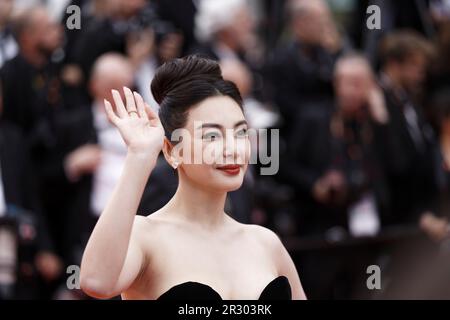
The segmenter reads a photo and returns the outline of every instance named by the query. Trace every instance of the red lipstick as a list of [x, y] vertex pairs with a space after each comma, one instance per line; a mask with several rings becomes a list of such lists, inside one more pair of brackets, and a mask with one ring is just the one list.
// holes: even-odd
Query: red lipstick
[[217, 167], [217, 169], [222, 171], [230, 175], [235, 175], [239, 174], [241, 166], [239, 165], [224, 165], [226, 166]]

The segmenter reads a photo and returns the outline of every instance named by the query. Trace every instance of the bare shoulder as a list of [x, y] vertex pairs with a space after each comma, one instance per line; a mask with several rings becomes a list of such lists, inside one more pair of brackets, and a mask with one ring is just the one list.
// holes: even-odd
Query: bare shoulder
[[268, 247], [275, 250], [279, 249], [283, 247], [281, 240], [275, 232], [268, 228], [255, 224], [245, 224], [243, 228], [245, 229], [246, 233], [250, 235], [255, 238], [263, 244]]
[[133, 233], [138, 234], [148, 231], [148, 229], [156, 227], [154, 226], [156, 225], [149, 220], [147, 216], [136, 215], [134, 219], [133, 226]]
[[133, 230], [136, 234], [144, 236], [146, 241], [153, 240], [157, 243], [166, 239], [173, 239], [174, 232], [176, 234], [185, 227], [184, 224], [177, 220], [169, 217], [167, 214], [159, 210], [145, 216], [136, 216], [134, 221]]
[[164, 213], [163, 215], [159, 210], [147, 215], [137, 215], [135, 216], [134, 225], [138, 228], [148, 228], [157, 229], [165, 226], [166, 225], [170, 224], [170, 220], [164, 217]]
[[279, 237], [274, 231], [259, 225], [246, 225], [246, 229], [249, 234], [257, 239], [267, 247], [276, 266], [279, 275], [283, 275], [287, 277], [292, 287], [292, 299], [306, 299], [306, 296], [303, 290], [296, 267], [286, 248]]
[[276, 263], [279, 270], [283, 269], [282, 267], [283, 263], [290, 259], [289, 254], [281, 239], [277, 233], [270, 229], [259, 225], [249, 224], [244, 226], [247, 233], [267, 250], [268, 253]]
[[166, 223], [161, 219], [156, 218], [151, 215], [145, 216], [140, 215], [136, 215], [134, 219], [132, 231], [132, 236], [138, 239], [143, 239], [148, 240], [148, 237], [157, 237], [159, 232], [164, 226]]
[[133, 226], [135, 228], [143, 228], [148, 227], [148, 217], [139, 215], [136, 215], [134, 219]]
[[133, 222], [130, 240], [138, 247], [139, 247], [144, 256], [144, 263], [142, 267], [144, 270], [149, 262], [155, 254], [158, 254], [161, 250], [161, 246], [165, 243], [167, 243], [167, 235], [171, 232], [167, 232], [168, 228], [168, 222], [158, 218], [154, 217], [151, 214], [147, 216], [136, 215]]

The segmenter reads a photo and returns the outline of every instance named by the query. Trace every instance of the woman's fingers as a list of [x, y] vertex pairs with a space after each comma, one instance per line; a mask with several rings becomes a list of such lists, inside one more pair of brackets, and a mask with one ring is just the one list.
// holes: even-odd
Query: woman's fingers
[[151, 108], [149, 104], [145, 103], [145, 110], [147, 114], [150, 121], [150, 124], [153, 126], [162, 126], [159, 117], [155, 111]]
[[108, 100], [104, 99], [105, 108], [108, 118], [109, 119], [111, 123], [116, 124], [118, 119], [119, 119], [115, 113], [110, 102]]
[[160, 123], [159, 118], [155, 111], [154, 112], [151, 106], [147, 103], [145, 103], [145, 112], [146, 112], [151, 125], [154, 126], [158, 125]]
[[138, 113], [141, 118], [149, 120], [147, 114], [145, 110], [145, 104], [143, 99], [141, 95], [135, 91], [134, 90], [134, 95], [136, 103]]
[[127, 116], [128, 114], [124, 105], [121, 97], [119, 92], [117, 90], [113, 89], [112, 92], [112, 94], [116, 108], [117, 113], [119, 117], [123, 118]]
[[159, 121], [159, 118], [156, 112], [152, 109], [148, 103], [145, 103], [145, 110], [149, 118], [149, 120], [158, 119]]
[[[157, 125], [161, 124], [160, 120], [156, 112], [145, 102], [140, 94], [135, 91], [133, 93], [129, 88], [125, 87], [123, 89], [125, 94], [126, 106], [123, 103], [120, 93], [116, 90], [112, 90], [113, 99], [116, 106], [116, 113], [112, 108], [111, 104], [105, 99], [105, 107], [108, 113], [108, 117], [113, 121], [115, 121], [120, 118], [124, 118], [128, 116], [137, 116], [149, 120], [152, 125]], [[111, 108], [111, 110], [107, 109]]]
[[129, 88], [125, 87], [123, 87], [124, 95], [125, 93], [126, 105], [126, 110], [128, 115], [133, 116], [137, 116], [137, 110], [136, 106], [135, 99], [132, 92]]

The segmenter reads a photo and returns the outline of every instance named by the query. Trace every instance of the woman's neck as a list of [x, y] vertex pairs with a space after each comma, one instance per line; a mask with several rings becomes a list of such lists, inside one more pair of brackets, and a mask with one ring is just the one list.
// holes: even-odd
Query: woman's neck
[[[225, 192], [213, 192], [193, 183], [189, 180], [185, 178], [180, 178], [178, 187], [176, 192], [166, 206], [169, 215], [197, 224], [206, 229], [214, 229], [224, 223], [227, 217], [224, 211], [225, 202], [227, 193]], [[180, 171], [178, 175], [182, 174]]]

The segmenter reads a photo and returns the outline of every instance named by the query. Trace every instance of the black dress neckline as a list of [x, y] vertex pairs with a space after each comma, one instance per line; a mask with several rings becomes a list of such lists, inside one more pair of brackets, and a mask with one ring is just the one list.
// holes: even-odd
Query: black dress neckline
[[[176, 285], [172, 287], [158, 297], [157, 300], [224, 300], [219, 293], [210, 286], [199, 282], [187, 281]], [[285, 276], [278, 276], [266, 285], [259, 297], [258, 300], [291, 300], [292, 298], [291, 287], [288, 278]]]

